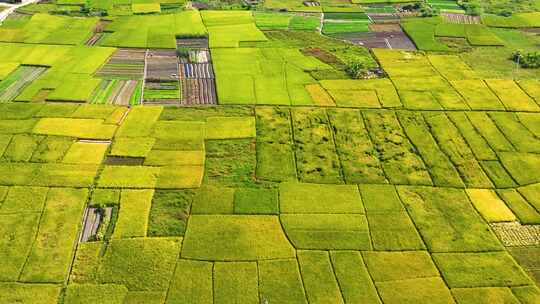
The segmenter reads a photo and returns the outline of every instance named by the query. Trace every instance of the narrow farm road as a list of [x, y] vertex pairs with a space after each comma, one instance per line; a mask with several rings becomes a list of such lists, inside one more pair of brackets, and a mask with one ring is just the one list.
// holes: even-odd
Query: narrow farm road
[[0, 13], [0, 24], [13, 12], [17, 9], [23, 6], [40, 1], [38, 0], [28, 0], [24, 1], [24, 0], [21, 3], [17, 4], [12, 4], [4, 3], [2, 4], [8, 7], [8, 8]]

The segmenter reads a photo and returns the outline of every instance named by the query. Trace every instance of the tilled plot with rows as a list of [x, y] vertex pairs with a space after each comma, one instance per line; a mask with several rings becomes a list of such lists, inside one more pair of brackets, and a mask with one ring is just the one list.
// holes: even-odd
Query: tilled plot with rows
[[102, 68], [96, 73], [96, 76], [104, 78], [112, 78], [135, 79], [142, 79], [144, 74], [146, 49], [118, 49]]
[[157, 80], [166, 80], [177, 79], [178, 71], [178, 59], [174, 50], [149, 50], [146, 59], [146, 79]]
[[182, 104], [187, 105], [213, 105], [217, 104], [217, 98], [215, 80], [215, 76], [210, 51], [205, 47], [201, 47], [204, 43], [198, 40], [194, 41], [187, 39], [182, 43], [180, 38], [177, 46], [188, 47], [189, 51], [188, 55], [180, 58], [179, 75], [183, 90], [183, 99]]

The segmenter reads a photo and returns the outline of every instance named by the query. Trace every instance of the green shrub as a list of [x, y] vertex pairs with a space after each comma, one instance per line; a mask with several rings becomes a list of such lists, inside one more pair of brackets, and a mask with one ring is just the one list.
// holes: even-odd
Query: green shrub
[[512, 54], [512, 60], [521, 66], [521, 67], [529, 69], [533, 69], [540, 68], [540, 52], [535, 52], [527, 53], [523, 54], [521, 51], [517, 51]]

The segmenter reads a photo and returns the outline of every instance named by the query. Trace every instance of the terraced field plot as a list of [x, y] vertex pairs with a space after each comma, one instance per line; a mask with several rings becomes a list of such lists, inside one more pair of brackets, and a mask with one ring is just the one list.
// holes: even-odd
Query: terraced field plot
[[[308, 14], [259, 11], [179, 11], [178, 2], [110, 3], [59, 0], [48, 4], [58, 9], [64, 6], [99, 8], [109, 13], [105, 36], [94, 45], [84, 45], [86, 38], [73, 45], [21, 41], [0, 43], [0, 223], [0, 303], [264, 303], [427, 303], [498, 303], [537, 304], [540, 300], [540, 79], [537, 69], [512, 72], [516, 65], [503, 54], [513, 45], [532, 45], [526, 34], [514, 29], [494, 29], [486, 24], [452, 23], [426, 18], [410, 18], [402, 24], [421, 50], [417, 37], [428, 37], [450, 48], [433, 33], [466, 37], [472, 28], [475, 38], [497, 36], [506, 46], [472, 46], [465, 52], [455, 50], [443, 52], [364, 48], [324, 36], [312, 26], [313, 11], [324, 12], [324, 20], [366, 20], [358, 4], [324, 1], [318, 7], [285, 1], [266, 1], [262, 6], [308, 10]], [[99, 19], [40, 14], [18, 20], [10, 17], [0, 31], [19, 26], [26, 31], [33, 17], [85, 21]], [[496, 68], [492, 72], [470, 58], [477, 52], [493, 52]], [[61, 28], [45, 27], [43, 33], [62, 33]], [[366, 30], [383, 32], [386, 27], [379, 24]], [[440, 1], [431, 5], [450, 6]]]

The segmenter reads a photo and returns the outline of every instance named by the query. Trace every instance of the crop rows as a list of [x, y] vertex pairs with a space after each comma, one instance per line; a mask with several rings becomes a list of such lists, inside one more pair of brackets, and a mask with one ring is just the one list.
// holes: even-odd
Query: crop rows
[[[278, 110], [282, 119], [268, 118], [279, 114], [268, 115], [262, 109], [258, 118], [264, 138], [276, 129], [264, 130], [278, 123], [285, 137], [260, 141], [259, 159], [262, 172], [266, 166], [277, 166], [277, 158], [282, 159], [280, 168], [290, 168], [288, 164], [291, 159], [286, 151], [294, 151], [298, 178], [306, 182], [331, 183], [383, 183], [421, 185], [431, 185], [462, 188], [466, 187], [483, 188], [506, 187], [527, 184], [519, 172], [519, 166], [513, 158], [522, 155], [524, 163], [531, 164], [535, 162], [538, 143], [538, 131], [530, 128], [532, 114], [525, 113], [443, 112], [421, 112], [341, 109], [302, 108], [304, 109]], [[268, 179], [274, 181], [276, 172], [269, 173]], [[295, 173], [284, 173], [282, 181]], [[287, 134], [292, 134], [292, 142]], [[260, 177], [265, 178], [264, 172]]]
[[[45, 299], [56, 299], [67, 277], [69, 281], [62, 297], [68, 302], [77, 299], [100, 301], [133, 299], [163, 303], [188, 302], [194, 297], [211, 303], [225, 298], [249, 304], [261, 301], [310, 303], [363, 301], [391, 303], [414, 299], [418, 301], [469, 299], [478, 293], [518, 300], [535, 290], [525, 271], [536, 271], [527, 263], [527, 247], [510, 251], [524, 268], [518, 265], [497, 238], [496, 224], [510, 219], [527, 225], [540, 223], [538, 178], [521, 170], [524, 161], [535, 169], [537, 148], [534, 126], [537, 114], [489, 112], [413, 112], [407, 111], [275, 107], [234, 107], [168, 108], [149, 106], [132, 108], [127, 114], [125, 108], [104, 105], [22, 104], [2, 104], [0, 124], [5, 126], [0, 137], [1, 170], [11, 173], [10, 177], [0, 177], [0, 246], [3, 251], [0, 291], [14, 301], [38, 294]], [[88, 242], [77, 242], [85, 207], [109, 210], [110, 218], [92, 231]], [[527, 139], [519, 142], [508, 138], [509, 132]], [[113, 160], [138, 160], [132, 163], [115, 164]], [[508, 183], [494, 191], [491, 183]], [[420, 283], [424, 292], [411, 292]]]

